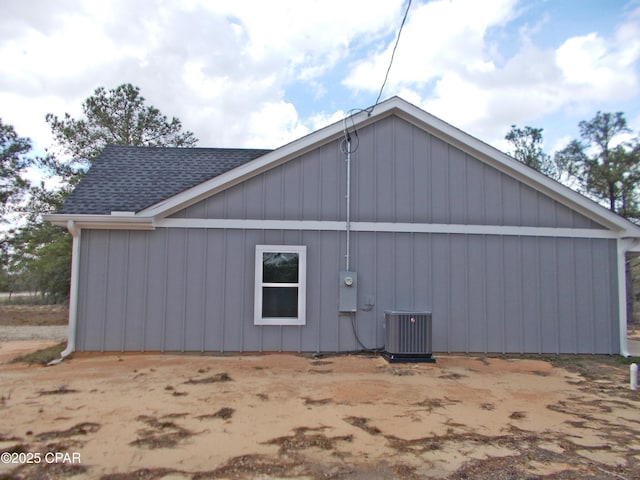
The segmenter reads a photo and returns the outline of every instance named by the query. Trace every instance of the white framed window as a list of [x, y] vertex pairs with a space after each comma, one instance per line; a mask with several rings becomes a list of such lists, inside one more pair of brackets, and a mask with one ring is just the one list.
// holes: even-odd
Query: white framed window
[[262, 245], [257, 245], [255, 260], [255, 282], [254, 325], [305, 325], [306, 321], [306, 246]]

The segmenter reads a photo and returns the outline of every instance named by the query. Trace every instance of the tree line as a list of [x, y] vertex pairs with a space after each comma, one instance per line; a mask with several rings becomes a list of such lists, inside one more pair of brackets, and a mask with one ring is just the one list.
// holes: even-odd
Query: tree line
[[640, 223], [640, 137], [636, 136], [625, 140], [632, 133], [622, 112], [604, 113], [599, 111], [591, 120], [578, 123], [580, 138], [572, 140], [566, 147], [558, 151], [552, 156], [544, 152], [542, 147], [543, 139], [543, 129], [526, 126], [522, 129], [514, 125], [504, 138], [509, 141], [511, 148], [510, 153], [515, 159], [536, 170], [556, 180], [574, 187], [581, 193], [599, 202], [615, 213], [636, 223]]
[[[0, 237], [0, 291], [26, 291], [39, 292], [44, 300], [56, 303], [68, 301], [70, 277], [71, 236], [66, 230], [43, 221], [42, 215], [58, 209], [106, 145], [193, 147], [198, 143], [192, 132], [183, 130], [182, 122], [174, 117], [169, 119], [156, 108], [147, 104], [138, 87], [127, 83], [112, 89], [98, 88], [82, 103], [82, 116], [76, 119], [67, 113], [61, 118], [51, 113], [44, 118], [51, 129], [55, 144], [43, 155], [33, 155], [31, 139], [19, 136], [13, 127], [0, 121], [0, 218], [5, 228]], [[634, 222], [640, 222], [640, 137], [631, 137], [623, 112], [607, 113], [598, 112], [592, 120], [579, 122], [580, 138], [573, 140], [563, 149], [550, 155], [543, 150], [543, 129], [527, 126], [521, 128], [513, 125], [505, 137], [510, 147], [509, 154], [518, 161], [558, 181], [569, 185], [618, 214]], [[40, 180], [34, 181], [33, 171]]]
[[[29, 291], [39, 293], [44, 302], [59, 303], [68, 301], [70, 282], [71, 236], [65, 229], [43, 221], [42, 215], [55, 212], [61, 205], [107, 144], [162, 147], [193, 147], [198, 142], [192, 132], [183, 130], [181, 121], [175, 117], [169, 119], [156, 108], [147, 104], [138, 87], [127, 83], [112, 89], [98, 88], [82, 103], [82, 116], [77, 119], [67, 113], [61, 118], [51, 113], [44, 118], [51, 129], [56, 144], [44, 155], [33, 155], [31, 139], [18, 136], [13, 126], [4, 124], [0, 117], [0, 166], [2, 176], [0, 182], [1, 220], [5, 229], [0, 235], [0, 255], [3, 263], [0, 272], [0, 291]], [[37, 181], [29, 180], [36, 175]]]

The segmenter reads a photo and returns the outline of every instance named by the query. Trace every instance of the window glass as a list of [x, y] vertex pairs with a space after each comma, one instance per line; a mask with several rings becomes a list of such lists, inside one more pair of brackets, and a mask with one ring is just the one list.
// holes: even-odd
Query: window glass
[[262, 306], [262, 318], [298, 318], [298, 287], [263, 287]]
[[299, 256], [297, 253], [275, 252], [263, 252], [263, 283], [298, 283], [298, 272]]
[[306, 246], [294, 245], [256, 245], [255, 266], [254, 313], [254, 325], [306, 325]]

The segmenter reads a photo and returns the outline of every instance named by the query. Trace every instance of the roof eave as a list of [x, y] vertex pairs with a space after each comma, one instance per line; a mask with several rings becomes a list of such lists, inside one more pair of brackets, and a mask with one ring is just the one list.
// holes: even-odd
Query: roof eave
[[394, 113], [400, 117], [414, 124], [418, 121], [421, 128], [437, 137], [447, 141], [463, 151], [474, 156], [480, 156], [481, 160], [520, 181], [537, 189], [557, 201], [612, 230], [617, 231], [621, 237], [640, 237], [640, 227], [564, 185], [537, 171], [519, 162], [503, 152], [488, 144], [472, 136], [415, 106], [399, 98], [394, 97], [400, 104]]
[[58, 226], [67, 227], [69, 221], [72, 221], [76, 227], [83, 229], [104, 229], [137, 230], [155, 230], [154, 217], [134, 215], [122, 215], [115, 212], [110, 215], [86, 214], [48, 214], [43, 216], [44, 220]]
[[[159, 218], [168, 216], [201, 200], [233, 186], [266, 171], [304, 154], [322, 145], [340, 138], [344, 135], [343, 122], [340, 121], [320, 129], [229, 171], [146, 208], [138, 213]], [[350, 119], [349, 124], [361, 128], [395, 112], [398, 102], [405, 103], [402, 99], [395, 97], [378, 105], [375, 116], [363, 111], [353, 116], [353, 123]]]
[[[364, 109], [349, 119], [349, 126], [360, 128], [391, 115], [396, 115], [437, 137], [450, 143], [510, 176], [531, 186], [563, 204], [624, 237], [640, 238], [640, 227], [619, 216], [580, 194], [540, 173], [518, 162], [504, 153], [406, 101], [398, 97], [393, 97], [375, 106], [374, 114]], [[220, 175], [146, 208], [136, 214], [143, 217], [164, 218], [186, 207], [255, 176], [325, 144], [342, 137], [344, 125], [343, 121], [338, 121]]]

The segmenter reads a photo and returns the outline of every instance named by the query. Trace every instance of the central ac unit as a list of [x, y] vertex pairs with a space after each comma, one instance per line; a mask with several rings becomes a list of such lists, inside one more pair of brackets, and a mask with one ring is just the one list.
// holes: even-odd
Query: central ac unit
[[389, 362], [436, 362], [432, 355], [432, 317], [430, 312], [409, 312], [385, 311], [385, 350], [383, 354]]

